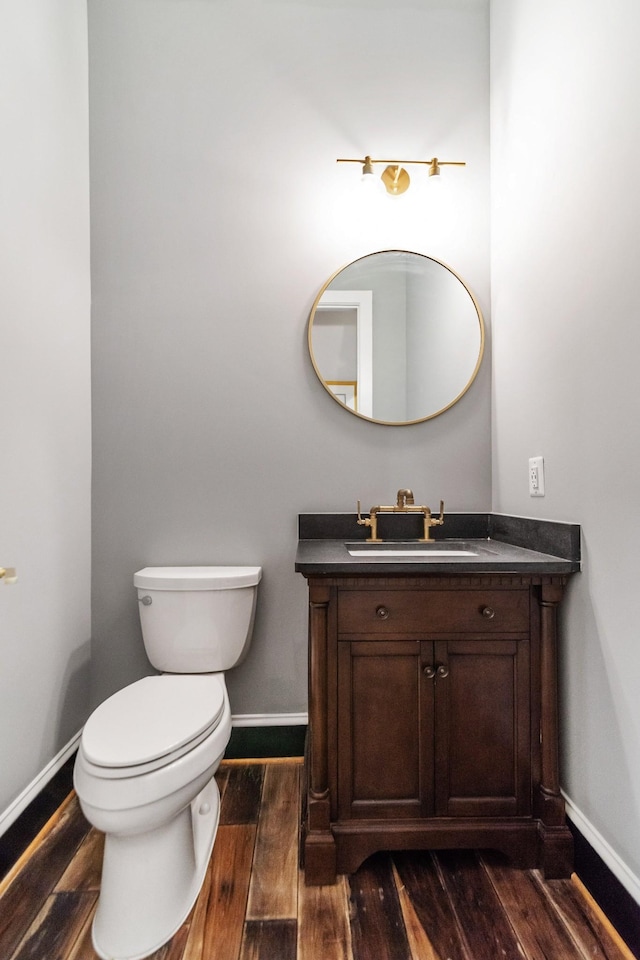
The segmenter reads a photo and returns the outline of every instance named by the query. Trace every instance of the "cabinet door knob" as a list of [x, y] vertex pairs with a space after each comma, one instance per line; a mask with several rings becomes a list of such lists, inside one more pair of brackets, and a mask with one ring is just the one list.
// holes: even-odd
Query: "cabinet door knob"
[[375, 612], [378, 619], [385, 620], [389, 618], [389, 610], [384, 606], [377, 607]]
[[495, 610], [491, 607], [487, 606], [481, 609], [482, 616], [486, 619], [493, 619], [495, 616]]
[[449, 670], [448, 666], [442, 664], [437, 667], [436, 673], [437, 677], [443, 679], [449, 676]]
[[423, 672], [425, 676], [429, 679], [433, 679], [437, 673], [435, 669], [432, 665], [428, 665], [423, 668]]

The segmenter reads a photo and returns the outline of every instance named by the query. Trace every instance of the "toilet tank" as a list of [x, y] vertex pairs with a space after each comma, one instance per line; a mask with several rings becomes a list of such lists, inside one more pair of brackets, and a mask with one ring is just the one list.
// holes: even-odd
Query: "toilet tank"
[[258, 584], [263, 570], [257, 566], [180, 566], [176, 567], [148, 567], [134, 573], [134, 585], [137, 589], [144, 646], [151, 664], [160, 672], [185, 673], [224, 672], [240, 663], [248, 650], [253, 627]]

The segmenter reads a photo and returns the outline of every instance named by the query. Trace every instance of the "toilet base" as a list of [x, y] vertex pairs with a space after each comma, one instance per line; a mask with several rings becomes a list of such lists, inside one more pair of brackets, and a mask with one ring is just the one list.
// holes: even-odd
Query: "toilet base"
[[213, 776], [191, 803], [167, 824], [146, 833], [123, 836], [106, 834], [100, 897], [92, 929], [93, 947], [102, 960], [141, 960], [165, 944], [180, 927], [188, 915], [202, 886], [216, 835], [220, 811], [220, 793]]

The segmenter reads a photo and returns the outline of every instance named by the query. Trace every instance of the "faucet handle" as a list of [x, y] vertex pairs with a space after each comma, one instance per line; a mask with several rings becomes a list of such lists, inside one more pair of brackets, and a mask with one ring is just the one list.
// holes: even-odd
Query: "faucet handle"
[[361, 515], [361, 504], [360, 500], [357, 500], [357, 525], [363, 525], [366, 527], [372, 527], [372, 520], [369, 518], [363, 518]]
[[439, 525], [442, 525], [444, 521], [444, 501], [440, 499], [440, 511], [438, 521], [437, 521]]

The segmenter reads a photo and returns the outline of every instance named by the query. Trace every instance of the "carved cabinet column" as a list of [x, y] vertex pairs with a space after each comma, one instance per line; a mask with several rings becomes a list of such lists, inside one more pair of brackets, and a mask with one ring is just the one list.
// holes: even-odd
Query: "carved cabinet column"
[[565, 825], [565, 805], [560, 790], [559, 765], [559, 733], [557, 661], [558, 649], [557, 611], [564, 594], [566, 578], [560, 577], [544, 578], [539, 590], [540, 618], [540, 710], [541, 774], [535, 814], [539, 817], [542, 852], [542, 865], [547, 878], [565, 877], [570, 872], [573, 854], [572, 840]]
[[307, 802], [306, 822], [303, 826], [303, 857], [306, 869], [310, 874], [317, 878], [316, 883], [334, 883], [336, 871], [336, 849], [331, 827], [331, 801], [329, 788], [328, 675], [329, 652], [328, 648], [330, 588], [321, 583], [310, 584], [309, 605], [309, 733], [307, 749]]

